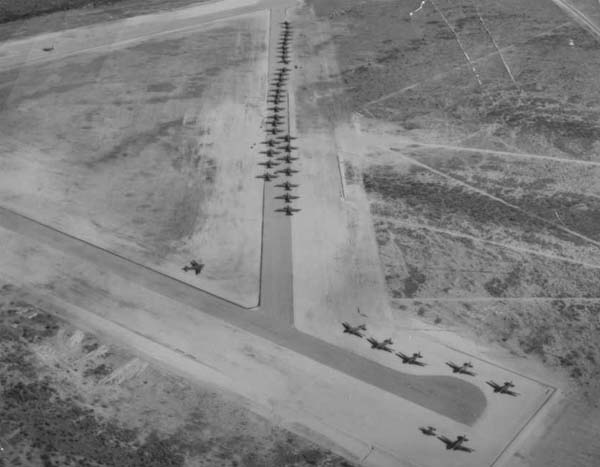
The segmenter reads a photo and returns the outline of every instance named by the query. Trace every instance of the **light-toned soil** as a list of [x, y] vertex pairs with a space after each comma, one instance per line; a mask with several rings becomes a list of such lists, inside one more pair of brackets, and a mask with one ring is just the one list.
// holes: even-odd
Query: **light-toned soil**
[[[0, 115], [2, 163], [1, 196], [4, 205], [52, 226], [247, 306], [257, 305], [262, 191], [256, 180], [248, 176], [254, 169], [253, 148], [259, 139], [264, 99], [266, 57], [265, 50], [267, 15], [261, 12], [206, 26], [203, 31], [156, 38], [109, 53], [87, 54], [22, 69], [16, 76], [9, 71], [2, 76], [6, 103]], [[201, 276], [186, 275], [180, 268], [193, 258], [207, 264]]]

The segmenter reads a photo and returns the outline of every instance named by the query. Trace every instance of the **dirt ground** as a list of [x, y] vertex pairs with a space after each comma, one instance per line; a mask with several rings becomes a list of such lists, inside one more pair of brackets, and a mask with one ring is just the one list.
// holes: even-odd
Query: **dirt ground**
[[[91, 242], [249, 307], [257, 304], [262, 194], [261, 185], [247, 174], [254, 171], [254, 160], [248, 156], [259, 139], [265, 82], [267, 15], [261, 12], [206, 26], [202, 31], [156, 38], [109, 53], [92, 53], [2, 73], [1, 84], [4, 106], [0, 114], [2, 137], [0, 143], [2, 176], [0, 196], [6, 206]], [[202, 276], [186, 276], [180, 268], [193, 258], [206, 263]]]
[[[162, 0], [94, 0], [90, 1], [72, 0], [54, 0], [54, 5], [42, 1], [30, 0], [36, 4], [33, 9], [25, 2], [18, 0], [1, 0], [0, 5], [0, 39], [4, 40], [20, 38], [42, 33], [90, 25], [119, 18], [123, 18], [183, 7], [201, 2], [197, 0], [170, 0], [166, 2]], [[57, 8], [57, 5], [68, 3], [69, 8]]]
[[[367, 192], [384, 281], [390, 298], [391, 314], [400, 324], [451, 330], [483, 345], [498, 344], [518, 360], [542, 363], [563, 380], [567, 401], [556, 413], [550, 430], [527, 437], [528, 442], [506, 462], [510, 465], [596, 465], [599, 458], [597, 410], [600, 348], [597, 286], [600, 261], [598, 254], [598, 121], [597, 38], [548, 1], [436, 1], [393, 2], [308, 2], [324, 32], [315, 51], [335, 62], [310, 85], [297, 91], [336, 127], [336, 143], [347, 198], [354, 199]], [[593, 17], [590, 1], [581, 7]]]
[[121, 348], [80, 330], [22, 299], [23, 293], [8, 284], [3, 284], [0, 294], [0, 387], [2, 392], [0, 415], [3, 421], [0, 427], [0, 466], [11, 466], [168, 466], [349, 466], [353, 465], [252, 414], [226, 395], [211, 388], [194, 385], [177, 376], [171, 375]]

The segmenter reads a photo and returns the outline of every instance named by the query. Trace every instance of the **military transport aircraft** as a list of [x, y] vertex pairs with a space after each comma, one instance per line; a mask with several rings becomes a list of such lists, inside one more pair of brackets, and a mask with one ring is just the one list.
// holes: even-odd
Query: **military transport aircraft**
[[[284, 123], [280, 121], [267, 121], [265, 122], [268, 127], [269, 127], [268, 130], [270, 133], [272, 129], [277, 129]], [[284, 130], [279, 130], [276, 132], [281, 132]]]
[[279, 61], [278, 63], [289, 64], [290, 64], [290, 62], [287, 58], [283, 58], [283, 56]]
[[473, 453], [474, 449], [464, 446], [463, 447], [463, 443], [468, 441], [468, 438], [464, 435], [459, 435], [456, 440], [452, 440], [442, 435], [443, 436], [438, 436], [438, 440], [439, 439], [446, 444], [446, 450], [459, 450]]
[[426, 426], [428, 427], [419, 427], [419, 429], [424, 435], [431, 436], [436, 436], [436, 428], [431, 426]]
[[264, 144], [270, 147], [274, 147], [275, 145], [279, 144], [279, 142], [272, 138], [261, 142], [261, 144]]
[[300, 159], [297, 157], [293, 157], [289, 154], [283, 157], [278, 157], [277, 160], [281, 160], [286, 162], [286, 163], [290, 164], [294, 161]]
[[461, 365], [458, 365], [450, 361], [445, 364], [452, 368], [453, 373], [457, 373], [470, 375], [471, 376], [475, 376], [475, 373], [468, 368], [473, 368], [473, 364], [470, 362], [466, 362]]
[[288, 133], [288, 135], [280, 136], [276, 138], [285, 141], [289, 143], [292, 140], [299, 139], [296, 137], [290, 136]]
[[343, 333], [348, 333], [356, 336], [361, 338], [364, 337], [361, 331], [366, 331], [367, 329], [365, 324], [363, 324], [356, 326], [352, 326], [348, 323], [346, 322], [342, 322], [342, 324], [344, 328]]
[[277, 133], [282, 133], [284, 130], [277, 129], [276, 127], [272, 127], [272, 128], [267, 129], [267, 133], [274, 135], [279, 134]]
[[277, 175], [274, 175], [268, 172], [264, 172], [266, 173], [257, 176], [256, 178], [263, 178], [265, 182], [266, 182], [278, 177]]
[[300, 197], [296, 196], [293, 196], [288, 193], [283, 194], [285, 195], [276, 196], [275, 199], [282, 199], [287, 203], [291, 203], [293, 199], [297, 199]]
[[195, 275], [197, 275], [201, 273], [204, 267], [204, 264], [199, 262], [195, 260], [191, 260], [189, 265], [185, 265], [182, 269], [183, 271], [187, 272], [191, 270], [195, 271]]
[[[276, 105], [268, 108], [266, 109], [269, 111], [278, 112], [286, 109], [284, 108], [286, 107], [281, 107]], [[282, 139], [281, 137], [277, 139]]]
[[398, 351], [395, 355], [402, 359], [404, 365], [405, 364], [409, 364], [423, 366], [427, 365], [425, 363], [418, 360], [418, 359], [422, 358], [422, 356], [420, 352], [413, 353], [411, 356], [406, 355]]
[[264, 154], [265, 154], [265, 156], [270, 158], [275, 156], [276, 155], [281, 153], [272, 149], [269, 149], [264, 151], [259, 151], [259, 153]]
[[277, 114], [276, 114], [265, 117], [265, 120], [282, 121], [283, 121], [285, 117], [282, 116]]
[[289, 153], [290, 152], [293, 150], [299, 149], [297, 147], [293, 147], [289, 142], [285, 145], [281, 146], [279, 146], [279, 149], [281, 149]]
[[288, 73], [290, 72], [290, 68], [286, 67], [278, 67], [276, 70], [279, 72]]
[[381, 342], [377, 341], [374, 337], [370, 337], [366, 340], [371, 344], [371, 348], [375, 349], [380, 350], [386, 351], [392, 353], [392, 349], [388, 347], [394, 343], [390, 337], [386, 339]]
[[519, 394], [509, 389], [515, 385], [511, 382], [513, 381], [507, 382], [506, 382], [502, 385], [498, 384], [493, 381], [486, 381], [486, 384], [490, 385], [494, 390], [495, 393], [507, 394], [512, 396], [516, 396], [519, 395]]
[[262, 165], [263, 165], [267, 168], [272, 168], [272, 167], [280, 165], [279, 163], [274, 162], [270, 159], [264, 162], [260, 162], [257, 164]]
[[293, 173], [297, 173], [299, 171], [288, 167], [287, 168], [276, 171], [276, 173], [284, 173], [286, 176], [291, 177]]
[[293, 212], [297, 212], [301, 210], [300, 209], [292, 208], [291, 206], [287, 205], [284, 206], [284, 207], [280, 209], [276, 209], [275, 211], [279, 212], [283, 212], [287, 215], [289, 216], [293, 215]]
[[275, 185], [275, 187], [280, 187], [284, 188], [285, 191], [291, 191], [292, 188], [295, 188], [299, 186], [300, 185], [290, 183], [289, 181], [285, 181], [284, 183]]

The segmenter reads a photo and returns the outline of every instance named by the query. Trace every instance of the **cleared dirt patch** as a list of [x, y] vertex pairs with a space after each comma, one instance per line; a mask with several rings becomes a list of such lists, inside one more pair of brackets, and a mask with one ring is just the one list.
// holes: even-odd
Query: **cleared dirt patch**
[[[27, 68], [17, 75], [6, 73], [0, 87], [6, 91], [6, 103], [0, 115], [3, 133], [0, 146], [4, 176], [0, 195], [5, 205], [50, 225], [175, 276], [250, 307], [257, 303], [262, 194], [260, 185], [249, 174], [255, 169], [247, 153], [260, 136], [264, 80], [266, 15], [259, 13], [207, 26], [204, 31], [151, 40], [110, 53], [78, 57]], [[192, 259], [199, 259], [207, 265], [200, 277], [186, 276], [180, 268]]]

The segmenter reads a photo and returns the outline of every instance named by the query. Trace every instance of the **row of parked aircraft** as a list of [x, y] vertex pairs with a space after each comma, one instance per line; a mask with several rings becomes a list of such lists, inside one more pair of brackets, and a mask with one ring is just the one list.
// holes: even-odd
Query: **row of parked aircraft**
[[[298, 158], [291, 155], [292, 151], [298, 149], [290, 143], [297, 138], [288, 134], [281, 136], [274, 136], [285, 131], [279, 128], [283, 123], [285, 118], [282, 113], [286, 108], [279, 104], [284, 103], [285, 94], [284, 87], [291, 69], [287, 66], [290, 62], [288, 57], [289, 49], [289, 41], [292, 31], [291, 24], [287, 20], [282, 22], [281, 38], [277, 46], [279, 61], [283, 66], [277, 68], [274, 78], [271, 83], [272, 87], [266, 101], [272, 106], [266, 109], [272, 113], [265, 120], [268, 127], [267, 132], [273, 136], [262, 143], [268, 146], [265, 151], [260, 151], [267, 157], [266, 161], [258, 163], [268, 169], [272, 169], [284, 163], [288, 164], [288, 167], [277, 170], [273, 174], [267, 171], [257, 177], [269, 181], [278, 177], [276, 173], [281, 173], [289, 177], [298, 172], [289, 165]], [[287, 215], [292, 215], [300, 210], [290, 206], [292, 200], [300, 198], [289, 193], [297, 185], [286, 181], [275, 186], [284, 188], [284, 194], [275, 198], [284, 200], [284, 207], [275, 211], [283, 212]], [[182, 268], [184, 272], [193, 271], [197, 276], [201, 273], [205, 265], [197, 260], [192, 260]], [[45, 51], [53, 50], [53, 46], [43, 50]], [[281, 156], [275, 158], [278, 162], [273, 161], [275, 155]]]
[[[267, 160], [258, 163], [267, 169], [264, 173], [257, 176], [267, 182], [278, 178], [280, 173], [289, 178], [299, 171], [292, 167], [292, 162], [299, 158], [292, 156], [292, 151], [299, 149], [291, 144], [297, 138], [290, 135], [275, 136], [286, 131], [279, 128], [286, 123], [283, 113], [287, 110], [282, 104], [287, 100], [284, 88], [291, 69], [285, 65], [289, 65], [289, 40], [291, 36], [291, 25], [287, 20], [282, 23], [281, 38], [277, 47], [278, 55], [283, 66], [277, 68], [267, 98], [267, 102], [272, 105], [267, 110], [272, 113], [265, 120], [270, 138], [261, 143], [268, 147], [259, 153], [266, 155]], [[301, 210], [291, 206], [292, 200], [300, 198], [289, 193], [296, 185], [287, 181], [275, 186], [284, 188], [285, 193], [275, 198], [284, 200], [284, 207], [275, 210], [289, 215]], [[285, 163], [286, 167], [275, 169]], [[269, 169], [274, 170], [269, 173]]]
[[[462, 364], [457, 364], [449, 360], [446, 365], [450, 367], [453, 373], [463, 374], [471, 376], [477, 375], [473, 370], [473, 364], [470, 362], [465, 362]], [[493, 381], [486, 381], [487, 384], [493, 388], [494, 393], [506, 394], [513, 396], [519, 395], [511, 389], [514, 385], [511, 380], [500, 384]], [[395, 352], [395, 355], [401, 359], [404, 364], [408, 364], [420, 366], [426, 366], [426, 363], [421, 360], [423, 356], [420, 352], [416, 352], [409, 355], [399, 352]], [[392, 348], [393, 342], [391, 338], [384, 339], [382, 342], [372, 337], [366, 338], [373, 349], [394, 353]], [[365, 324], [353, 326], [346, 322], [343, 322], [343, 332], [362, 338], [364, 337], [364, 333], [367, 329]]]

